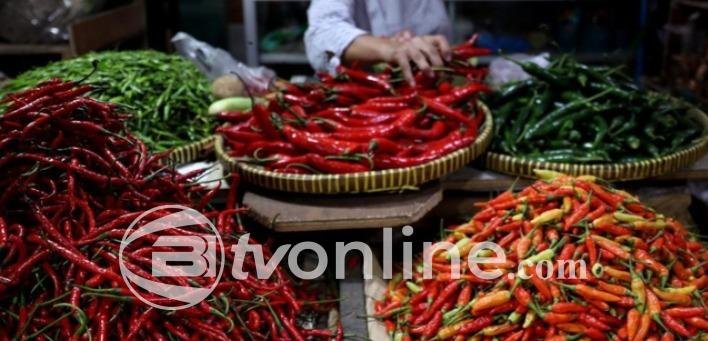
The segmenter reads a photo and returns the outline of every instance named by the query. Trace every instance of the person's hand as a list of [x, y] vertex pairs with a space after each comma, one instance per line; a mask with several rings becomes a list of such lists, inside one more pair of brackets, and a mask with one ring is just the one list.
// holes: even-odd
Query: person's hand
[[432, 67], [442, 66], [445, 61], [449, 61], [451, 57], [451, 50], [447, 40], [443, 35], [414, 36], [408, 31], [404, 31], [390, 38], [391, 46], [387, 62], [394, 63], [400, 67], [405, 79], [409, 84], [414, 85], [415, 82], [412, 71], [412, 64], [416, 65], [418, 69], [431, 75], [433, 74]]
[[414, 37], [415, 35], [412, 31], [408, 30], [403, 30], [390, 37], [394, 42], [401, 44], [408, 41]]

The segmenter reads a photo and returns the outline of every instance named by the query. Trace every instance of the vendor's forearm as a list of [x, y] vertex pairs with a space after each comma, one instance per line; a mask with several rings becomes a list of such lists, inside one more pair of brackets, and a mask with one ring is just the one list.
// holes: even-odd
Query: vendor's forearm
[[342, 56], [343, 61], [348, 64], [357, 61], [368, 63], [387, 62], [391, 61], [391, 57], [393, 53], [392, 44], [388, 38], [377, 37], [369, 35], [363, 35], [356, 38], [344, 52]]

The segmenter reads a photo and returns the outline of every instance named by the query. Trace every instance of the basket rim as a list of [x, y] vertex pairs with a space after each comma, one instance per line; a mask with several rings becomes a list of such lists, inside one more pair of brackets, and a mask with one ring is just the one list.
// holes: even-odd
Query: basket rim
[[178, 164], [186, 164], [195, 161], [196, 157], [190, 157], [183, 155], [191, 153], [197, 154], [200, 152], [208, 152], [210, 153], [214, 151], [215, 147], [216, 140], [214, 135], [210, 135], [199, 140], [191, 142], [187, 144], [176, 147], [169, 150], [169, 153], [166, 158], [167, 159]]
[[237, 169], [244, 172], [252, 173], [276, 179], [286, 179], [290, 181], [300, 181], [304, 182], [321, 181], [339, 181], [347, 179], [365, 177], [372, 177], [395, 174], [405, 174], [409, 172], [413, 172], [447, 162], [478, 147], [482, 147], [479, 154], [473, 156], [473, 158], [482, 154], [491, 141], [493, 128], [493, 120], [491, 110], [481, 101], [477, 101], [485, 115], [484, 123], [482, 123], [480, 132], [473, 143], [467, 146], [454, 151], [439, 158], [420, 165], [407, 167], [354, 173], [334, 174], [305, 174], [279, 173], [266, 170], [261, 166], [257, 166], [241, 162], [230, 156], [225, 152], [224, 145], [224, 137], [218, 134], [216, 136], [215, 150], [218, 158], [227, 163], [230, 169]]
[[[491, 151], [487, 151], [485, 158], [485, 165], [488, 169], [509, 174], [510, 172], [503, 170], [496, 166], [493, 162], [509, 162], [513, 165], [522, 165], [533, 164], [532, 168], [536, 168], [554, 170], [562, 170], [566, 172], [576, 172], [581, 171], [586, 172], [611, 171], [620, 172], [645, 166], [651, 164], [657, 164], [678, 163], [679, 157], [683, 155], [696, 154], [697, 156], [688, 163], [693, 163], [705, 153], [708, 148], [708, 114], [696, 107], [692, 107], [687, 110], [688, 114], [693, 116], [698, 119], [703, 127], [703, 135], [693, 140], [691, 144], [681, 149], [669, 154], [654, 158], [636, 161], [622, 163], [618, 162], [612, 163], [603, 163], [591, 164], [539, 161]], [[661, 175], [661, 172], [649, 172], [650, 175], [638, 177], [637, 176], [617, 177], [619, 179], [637, 179]], [[528, 174], [521, 172], [512, 172], [510, 173], [515, 175], [534, 176], [530, 173]]]

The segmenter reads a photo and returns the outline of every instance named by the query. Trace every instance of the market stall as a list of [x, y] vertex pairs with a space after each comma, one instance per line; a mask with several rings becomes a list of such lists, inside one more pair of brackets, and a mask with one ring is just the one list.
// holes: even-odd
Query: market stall
[[[0, 340], [457, 340], [708, 340], [706, 221], [708, 201], [708, 116], [702, 99], [648, 85], [621, 60], [565, 50], [514, 44], [483, 29], [467, 33], [458, 18], [469, 3], [430, 7], [430, 16], [447, 9], [455, 29], [448, 47], [443, 35], [364, 37], [373, 41], [355, 61], [343, 52], [323, 70], [290, 78], [287, 65], [253, 65], [279, 62], [281, 45], [296, 49], [315, 40], [302, 25], [276, 29], [247, 53], [249, 65], [239, 62], [231, 53], [181, 32], [173, 36], [169, 53], [144, 48], [97, 51], [23, 70], [0, 86]], [[369, 60], [370, 47], [389, 43], [401, 48], [384, 60]], [[251, 31], [256, 9], [273, 11], [277, 3], [243, 2]], [[652, 53], [639, 50], [632, 66], [641, 65]], [[572, 38], [547, 34], [565, 47]], [[479, 5], [480, 13], [493, 13], [494, 5]], [[540, 28], [528, 34], [536, 44]]]

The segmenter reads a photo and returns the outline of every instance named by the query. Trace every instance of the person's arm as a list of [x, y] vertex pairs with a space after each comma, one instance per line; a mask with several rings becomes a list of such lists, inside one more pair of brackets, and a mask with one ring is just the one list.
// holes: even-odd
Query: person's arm
[[342, 61], [349, 64], [358, 61], [366, 63], [373, 63], [393, 61], [393, 56], [398, 44], [394, 42], [391, 38], [373, 36], [369, 34], [365, 34], [357, 37], [352, 42], [344, 51], [342, 57]]
[[380, 62], [394, 63], [399, 65], [405, 78], [409, 83], [414, 84], [411, 67], [411, 63], [415, 63], [419, 69], [430, 72], [432, 66], [441, 66], [444, 59], [449, 59], [451, 54], [449, 45], [446, 38], [441, 35], [412, 37], [401, 37], [394, 39], [383, 37], [375, 37], [355, 26], [354, 19], [354, 0], [313, 0], [308, 10], [308, 17], [309, 25], [305, 35], [305, 45], [309, 61], [315, 70], [322, 71], [331, 70], [335, 63], [331, 63], [332, 58], [336, 58], [341, 62], [350, 63], [357, 61], [373, 63]]
[[356, 27], [354, 21], [354, 0], [312, 0], [308, 12], [308, 28], [305, 34], [305, 45], [308, 58], [313, 68], [318, 71], [326, 71], [331, 69], [331, 65], [330, 60], [335, 57], [341, 59], [344, 52], [352, 43], [356, 38], [367, 34], [367, 32]]

